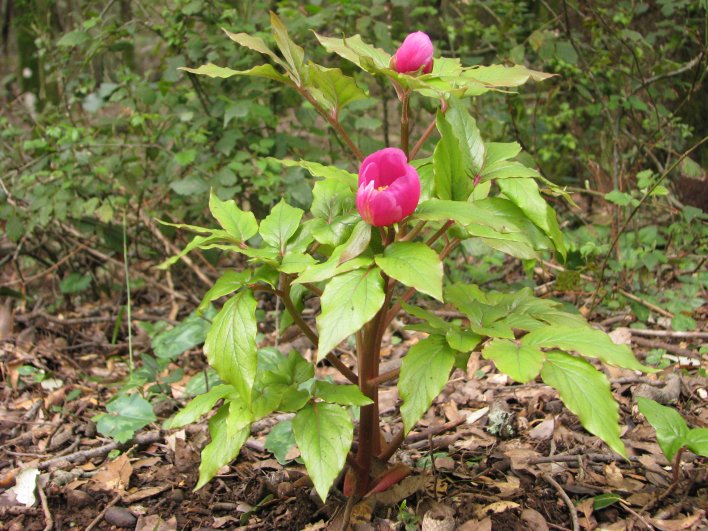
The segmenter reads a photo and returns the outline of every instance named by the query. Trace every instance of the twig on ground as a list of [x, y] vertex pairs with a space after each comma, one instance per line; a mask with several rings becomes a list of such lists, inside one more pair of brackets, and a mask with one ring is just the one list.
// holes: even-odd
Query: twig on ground
[[86, 528], [85, 531], [91, 531], [95, 527], [96, 527], [101, 520], [105, 515], [108, 509], [114, 505], [120, 500], [121, 496], [120, 494], [117, 494], [106, 506]]
[[637, 337], [633, 337], [632, 342], [638, 345], [646, 348], [663, 349], [671, 353], [681, 356], [700, 359], [700, 356], [697, 352], [664, 342], [663, 341], [653, 340]]
[[42, 485], [39, 480], [37, 484], [37, 489], [40, 499], [43, 512], [44, 513], [45, 523], [44, 531], [51, 531], [54, 525], [53, 518], [48, 506], [46, 494]]
[[[83, 462], [89, 459], [102, 456], [107, 454], [111, 451], [118, 448], [123, 445], [116, 442], [112, 442], [102, 446], [79, 451], [77, 452], [45, 461], [38, 464], [37, 468], [41, 470], [45, 470], [63, 462], [74, 463], [79, 461]], [[129, 443], [141, 445], [150, 444], [160, 440], [161, 436], [160, 431], [153, 431], [139, 434]]]
[[694, 338], [701, 339], [708, 339], [708, 332], [677, 331], [667, 330], [632, 329], [629, 329], [632, 335], [650, 336], [657, 337], [667, 337], [679, 339], [690, 339]]
[[548, 483], [555, 488], [559, 495], [562, 499], [566, 505], [570, 513], [572, 523], [572, 527], [574, 531], [579, 531], [580, 528], [578, 518], [577, 511], [572, 501], [567, 494], [560, 484], [553, 479], [549, 474], [542, 474], [542, 478]]
[[[527, 464], [559, 463], [577, 463], [579, 455], [577, 454], [570, 455], [564, 455], [546, 456], [535, 458], [528, 460]], [[617, 456], [605, 454], [592, 453], [590, 454], [584, 454], [582, 457], [591, 461], [602, 462], [612, 462], [625, 460], [626, 459], [618, 455]], [[637, 461], [636, 457], [631, 456], [627, 458], [631, 461]]]

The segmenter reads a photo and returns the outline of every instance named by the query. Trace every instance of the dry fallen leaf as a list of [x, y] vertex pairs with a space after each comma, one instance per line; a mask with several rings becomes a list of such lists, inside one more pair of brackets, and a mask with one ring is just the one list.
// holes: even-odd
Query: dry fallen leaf
[[127, 454], [121, 454], [118, 458], [105, 464], [93, 477], [91, 481], [99, 490], [117, 491], [121, 492], [127, 489], [133, 469], [129, 461]]
[[510, 509], [514, 509], [520, 507], [518, 503], [511, 501], [507, 501], [503, 500], [501, 501], [497, 501], [482, 507], [476, 511], [476, 516], [479, 518], [489, 515], [493, 513], [501, 513], [506, 511]]

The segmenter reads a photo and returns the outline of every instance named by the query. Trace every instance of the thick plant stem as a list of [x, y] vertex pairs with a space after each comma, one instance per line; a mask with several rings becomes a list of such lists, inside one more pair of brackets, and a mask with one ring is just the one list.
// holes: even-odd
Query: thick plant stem
[[358, 464], [356, 487], [356, 494], [362, 496], [368, 491], [370, 479], [372, 459], [378, 452], [379, 429], [378, 424], [378, 387], [371, 384], [371, 380], [376, 377], [378, 369], [378, 350], [374, 348], [378, 325], [378, 321], [376, 318], [366, 326], [363, 335], [363, 350], [358, 353], [359, 369], [359, 387], [363, 394], [371, 399], [373, 403], [361, 408], [359, 428], [359, 441], [356, 460]]

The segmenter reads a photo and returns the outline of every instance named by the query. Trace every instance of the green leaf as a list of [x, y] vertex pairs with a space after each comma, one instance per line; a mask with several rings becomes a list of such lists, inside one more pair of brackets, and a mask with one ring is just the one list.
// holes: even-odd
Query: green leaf
[[175, 429], [195, 422], [212, 409], [218, 400], [227, 397], [235, 391], [234, 386], [222, 384], [211, 389], [207, 392], [199, 395], [194, 398], [174, 416], [164, 422], [163, 429]]
[[261, 223], [259, 231], [264, 241], [269, 245], [279, 250], [281, 257], [285, 252], [285, 246], [289, 240], [299, 228], [301, 219], [304, 212], [300, 209], [289, 205], [282, 198], [281, 201], [273, 208], [271, 212]]
[[369, 270], [356, 270], [333, 278], [326, 286], [321, 298], [321, 312], [317, 319], [317, 326], [319, 333], [319, 342], [318, 361], [322, 359], [343, 340], [360, 329], [365, 324], [373, 318], [382, 306], [385, 298], [383, 287], [383, 280], [377, 267]]
[[526, 166], [517, 161], [501, 160], [494, 162], [487, 162], [481, 173], [481, 178], [480, 183], [484, 183], [493, 180], [497, 181], [512, 178], [542, 178], [537, 170]]
[[157, 420], [150, 403], [138, 394], [134, 393], [129, 395], [122, 394], [107, 404], [106, 409], [109, 413], [98, 415], [95, 419], [98, 432], [103, 435], [112, 438], [120, 443], [125, 443], [132, 439], [136, 431]]
[[603, 509], [610, 506], [614, 504], [622, 499], [618, 494], [614, 493], [603, 493], [593, 498], [593, 510], [598, 510]]
[[239, 271], [229, 270], [224, 273], [206, 293], [196, 311], [198, 313], [202, 313], [207, 309], [211, 302], [223, 296], [228, 295], [239, 289], [251, 280], [251, 271]]
[[323, 400], [323, 401], [347, 406], [366, 406], [374, 402], [363, 394], [357, 385], [334, 384], [323, 380], [316, 380], [312, 395]]
[[480, 66], [465, 70], [462, 74], [464, 78], [472, 79], [488, 86], [501, 87], [513, 87], [522, 85], [530, 79], [534, 81], [541, 81], [554, 76], [554, 75], [528, 69], [520, 65], [509, 66], [499, 65], [492, 65], [490, 66]]
[[313, 199], [311, 208], [311, 212], [314, 217], [322, 218], [329, 223], [335, 218], [341, 214], [351, 211], [355, 205], [355, 197], [349, 186], [339, 180], [331, 179], [316, 182], [313, 188]]
[[686, 438], [686, 444], [687, 448], [696, 454], [703, 457], [708, 457], [708, 428], [696, 428], [690, 430]]
[[458, 133], [442, 112], [438, 111], [436, 122], [441, 137], [435, 148], [433, 156], [433, 162], [436, 196], [441, 199], [465, 201], [469, 196], [473, 187], [473, 180], [471, 176], [472, 161], [468, 149], [464, 149], [461, 140], [457, 135]]
[[448, 102], [448, 108], [445, 114], [445, 118], [451, 126], [465, 156], [465, 161], [469, 162], [472, 166], [465, 169], [468, 175], [475, 176], [479, 175], [484, 165], [485, 159], [485, 147], [479, 130], [474, 119], [468, 112], [467, 105], [457, 98], [451, 98]]
[[562, 352], [553, 351], [546, 353], [546, 359], [541, 370], [541, 376], [544, 382], [557, 390], [563, 402], [570, 411], [577, 415], [584, 427], [591, 433], [599, 437], [604, 441], [615, 451], [626, 458], [626, 451], [624, 445], [620, 439], [619, 416], [619, 409], [617, 403], [612, 395], [609, 382], [604, 374], [595, 369], [589, 362]]
[[519, 207], [534, 224], [543, 230], [552, 241], [560, 254], [565, 257], [567, 253], [563, 237], [558, 224], [555, 213], [548, 203], [544, 200], [539, 191], [538, 184], [532, 178], [516, 178], [512, 179], [499, 180], [497, 183], [501, 190], [515, 205]]
[[341, 182], [347, 185], [352, 191], [356, 192], [358, 185], [358, 176], [355, 174], [334, 166], [328, 166], [315, 162], [303, 160], [298, 161], [287, 159], [278, 159], [269, 157], [265, 160], [276, 162], [287, 167], [301, 167], [309, 172], [312, 176], [327, 179], [333, 179]]
[[448, 344], [443, 336], [434, 335], [422, 340], [410, 349], [402, 361], [398, 385], [399, 393], [403, 401], [401, 408], [405, 434], [409, 432], [427, 410], [446, 384], [455, 361], [455, 352]]
[[351, 447], [353, 436], [353, 425], [348, 412], [338, 405], [325, 403], [311, 403], [297, 413], [292, 422], [293, 433], [309, 475], [321, 499], [325, 502], [329, 490], [345, 463], [347, 454]]
[[588, 326], [580, 327], [548, 326], [533, 331], [522, 338], [522, 344], [528, 346], [552, 348], [574, 351], [588, 357], [597, 358], [610, 365], [618, 367], [646, 372], [656, 372], [656, 369], [649, 368], [639, 363], [628, 346], [615, 344], [607, 334], [599, 330], [594, 329]]
[[375, 257], [376, 264], [389, 276], [405, 284], [442, 302], [443, 265], [437, 253], [425, 244], [416, 242], [396, 242], [385, 248], [383, 256], [379, 255]]
[[485, 346], [482, 352], [484, 358], [493, 361], [496, 367], [516, 381], [522, 383], [526, 383], [536, 378], [540, 371], [545, 359], [545, 354], [536, 348], [518, 344], [514, 341], [502, 339], [495, 339]]
[[[235, 406], [231, 412], [233, 401], [221, 406], [215, 415], [209, 420], [208, 427], [211, 438], [210, 443], [201, 451], [201, 460], [199, 468], [199, 479], [194, 491], [198, 490], [215, 476], [219, 469], [233, 461], [239, 453], [242, 446], [250, 434], [250, 427], [245, 409]], [[229, 419], [232, 415], [237, 418], [231, 420], [232, 426], [236, 420], [245, 422], [244, 428], [236, 432], [229, 433]]]
[[221, 201], [212, 189], [210, 195], [209, 206], [211, 213], [225, 231], [239, 242], [244, 242], [254, 236], [258, 231], [258, 224], [253, 213], [241, 210], [236, 204], [234, 200]]
[[619, 206], [626, 206], [632, 203], [632, 196], [624, 192], [618, 190], [614, 190], [604, 195], [605, 199], [610, 202]]
[[192, 348], [203, 343], [205, 341], [210, 325], [209, 321], [195, 313], [190, 315], [175, 326], [153, 337], [151, 341], [151, 346], [157, 358], [161, 360], [174, 360], [183, 353]]
[[642, 397], [638, 397], [637, 402], [640, 412], [644, 415], [655, 430], [657, 441], [663, 452], [668, 460], [672, 461], [680, 448], [686, 445], [689, 433], [689, 429], [683, 417], [674, 409], [670, 407], [664, 406], [650, 399]]
[[266, 438], [265, 449], [273, 454], [281, 465], [286, 465], [290, 460], [287, 459], [287, 455], [296, 444], [292, 428], [292, 420], [284, 420], [273, 426]]
[[256, 377], [257, 357], [255, 338], [257, 331], [257, 325], [255, 315], [256, 301], [250, 290], [243, 290], [230, 298], [215, 318], [206, 339], [204, 351], [209, 363], [217, 372], [223, 382], [234, 385], [245, 403], [251, 404], [251, 390]]
[[269, 64], [259, 65], [246, 70], [240, 71], [218, 66], [211, 63], [195, 68], [180, 67], [179, 69], [197, 75], [205, 75], [212, 78], [229, 78], [235, 76], [242, 76], [261, 77], [274, 80], [292, 86], [293, 84], [290, 79], [276, 71], [273, 66]]
[[355, 35], [345, 38], [337, 38], [325, 37], [316, 33], [314, 34], [319, 41], [330, 53], [334, 53], [347, 60], [352, 62], [361, 68], [371, 73], [376, 73], [389, 68], [391, 57], [387, 52], [363, 42], [360, 35]]
[[522, 148], [520, 144], [516, 142], [508, 143], [500, 143], [490, 142], [485, 144], [485, 156], [484, 167], [486, 168], [492, 164], [514, 158], [521, 152]]
[[57, 46], [64, 47], [71, 47], [80, 45], [91, 40], [91, 36], [88, 32], [80, 30], [74, 30], [63, 35], [57, 42]]
[[366, 93], [357, 85], [355, 80], [351, 77], [343, 74], [339, 68], [327, 68], [311, 62], [308, 65], [308, 72], [309, 76], [308, 85], [315, 98], [336, 116], [339, 110], [352, 102], [367, 98]]
[[287, 29], [280, 19], [275, 13], [271, 11], [270, 17], [272, 32], [279, 49], [283, 55], [289, 67], [288, 70], [291, 74], [299, 85], [304, 68], [304, 52], [302, 48], [294, 43], [289, 36]]
[[270, 57], [275, 63], [285, 68], [285, 64], [268, 46], [260, 37], [254, 36], [244, 33], [233, 33], [223, 28], [222, 29], [230, 39], [240, 45]]
[[85, 275], [75, 272], [70, 272], [65, 278], [60, 281], [59, 285], [61, 293], [66, 294], [72, 294], [79, 293], [87, 289], [91, 283], [91, 275]]
[[371, 236], [371, 225], [370, 225], [362, 220], [360, 220], [355, 226], [350, 236], [343, 246], [343, 250], [339, 256], [338, 264], [342, 264], [357, 257], [367, 249], [369, 245]]

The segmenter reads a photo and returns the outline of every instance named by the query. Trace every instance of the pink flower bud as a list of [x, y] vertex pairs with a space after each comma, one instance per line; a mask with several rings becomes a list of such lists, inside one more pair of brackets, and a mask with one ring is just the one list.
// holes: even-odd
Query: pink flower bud
[[420, 198], [421, 189], [419, 177], [415, 169], [408, 163], [405, 153], [397, 148], [385, 148], [371, 154], [363, 160], [359, 169], [359, 185], [356, 197], [357, 208], [364, 221], [374, 226], [389, 226], [400, 221], [414, 212]]
[[407, 36], [393, 57], [391, 63], [391, 67], [400, 73], [415, 73], [422, 69], [422, 73], [430, 73], [433, 65], [433, 45], [429, 37], [426, 33], [418, 31]]

